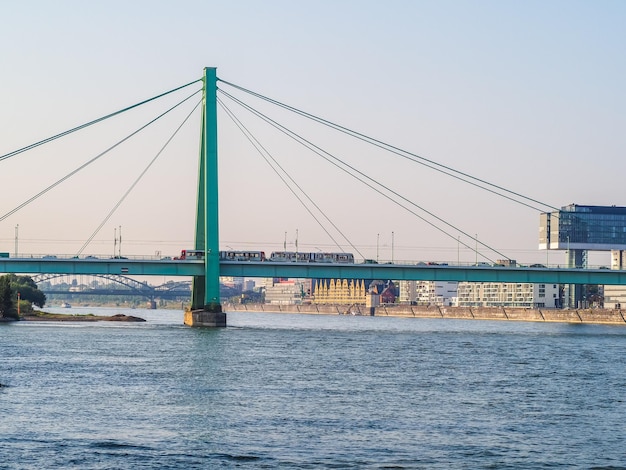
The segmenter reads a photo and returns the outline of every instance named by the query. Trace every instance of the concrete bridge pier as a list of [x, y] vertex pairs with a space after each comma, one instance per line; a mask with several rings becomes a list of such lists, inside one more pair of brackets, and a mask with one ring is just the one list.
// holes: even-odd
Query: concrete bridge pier
[[184, 324], [193, 327], [226, 327], [226, 313], [219, 311], [219, 312], [202, 309], [198, 309], [194, 310], [186, 310], [184, 316]]

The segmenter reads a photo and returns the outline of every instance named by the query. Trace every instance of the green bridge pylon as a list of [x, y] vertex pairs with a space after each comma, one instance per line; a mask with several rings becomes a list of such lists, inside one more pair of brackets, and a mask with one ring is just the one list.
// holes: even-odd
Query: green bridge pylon
[[209, 326], [213, 327], [226, 326], [226, 314], [222, 312], [220, 300], [219, 275], [220, 271], [219, 262], [218, 162], [217, 139], [217, 81], [216, 68], [204, 68], [203, 88], [202, 125], [198, 181], [195, 243], [195, 249], [204, 251], [204, 276], [194, 276], [193, 280], [191, 309], [185, 312], [184, 324], [191, 326]]

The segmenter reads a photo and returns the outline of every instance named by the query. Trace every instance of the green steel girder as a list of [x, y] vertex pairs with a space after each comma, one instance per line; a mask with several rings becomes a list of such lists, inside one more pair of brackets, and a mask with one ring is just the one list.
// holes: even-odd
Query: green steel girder
[[626, 285], [626, 271], [558, 268], [488, 267], [464, 266], [426, 266], [387, 264], [383, 265], [371, 264], [355, 264], [347, 265], [304, 263], [280, 263], [222, 262], [220, 268], [221, 276], [250, 277], [315, 278], [354, 279], [428, 280], [433, 281], [501, 282], [526, 283]]
[[[449, 281], [579, 284], [626, 285], [626, 270], [562, 268], [487, 267], [463, 266], [431, 266], [388, 264], [344, 264], [247, 262], [220, 262], [217, 268], [220, 276], [252, 277], [366, 279], [418, 280]], [[187, 260], [125, 260], [31, 259], [1, 258], [0, 263], [0, 273], [32, 274], [39, 273], [77, 274], [103, 274], [133, 276], [202, 276], [205, 272], [204, 262]]]
[[31, 274], [43, 273], [56, 274], [69, 274], [78, 275], [82, 274], [95, 275], [151, 276], [190, 276], [201, 275], [204, 271], [203, 265], [201, 261], [194, 262], [178, 260], [100, 260], [56, 259], [18, 258], [0, 258], [0, 273]]

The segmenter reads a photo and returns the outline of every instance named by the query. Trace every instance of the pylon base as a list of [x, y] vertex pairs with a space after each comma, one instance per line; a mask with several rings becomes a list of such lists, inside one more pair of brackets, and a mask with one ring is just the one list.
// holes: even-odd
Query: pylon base
[[200, 309], [194, 310], [185, 311], [184, 316], [184, 324], [191, 327], [226, 327], [226, 313], [222, 312], [216, 312]]

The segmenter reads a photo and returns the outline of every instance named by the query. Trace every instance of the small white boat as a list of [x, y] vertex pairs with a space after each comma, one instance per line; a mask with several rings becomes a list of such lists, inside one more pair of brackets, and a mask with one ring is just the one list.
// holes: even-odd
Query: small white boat
[[61, 308], [71, 308], [71, 305], [69, 303], [65, 302], [64, 301], [61, 305]]

